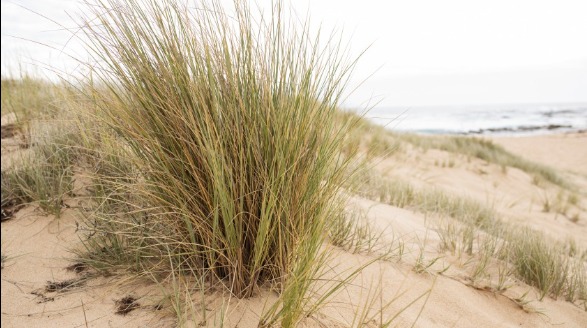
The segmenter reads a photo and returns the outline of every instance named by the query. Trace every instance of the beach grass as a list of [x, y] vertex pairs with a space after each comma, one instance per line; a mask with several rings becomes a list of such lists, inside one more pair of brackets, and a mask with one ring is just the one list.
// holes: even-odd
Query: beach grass
[[[209, 7], [192, 10], [177, 1], [147, 2], [129, 0], [123, 3], [107, 0], [92, 8], [100, 23], [83, 26], [100, 67], [95, 67], [90, 79], [68, 87], [30, 78], [2, 79], [2, 114], [13, 111], [26, 141], [26, 155], [2, 173], [2, 204], [15, 199], [20, 203], [36, 203], [43, 212], [59, 217], [73, 191], [75, 179], [86, 179], [88, 196], [79, 198], [81, 246], [75, 250], [78, 262], [105, 275], [119, 274], [151, 279], [163, 290], [179, 326], [210, 322], [222, 327], [229, 321], [231, 300], [271, 295], [258, 319], [258, 326], [294, 327], [311, 317], [332, 297], [344, 290], [363, 269], [374, 262], [395, 259], [400, 262], [405, 251], [403, 241], [389, 243], [364, 212], [347, 208], [346, 199], [352, 194], [445, 220], [436, 229], [441, 252], [427, 259], [425, 242], [421, 245], [412, 271], [424, 276], [444, 273], [435, 269], [447, 252], [465, 258], [472, 286], [491, 280], [493, 290], [503, 294], [515, 278], [537, 289], [540, 300], [548, 296], [587, 304], [587, 251], [573, 240], [561, 244], [538, 231], [503, 222], [495, 210], [469, 198], [454, 195], [437, 188], [418, 188], [406, 180], [388, 179], [354, 160], [358, 151], [369, 162], [391, 159], [409, 145], [477, 158], [501, 166], [518, 168], [533, 176], [538, 187], [548, 182], [563, 188], [555, 197], [544, 196], [544, 210], [567, 215], [582, 203], [574, 188], [553, 169], [525, 160], [484, 139], [459, 137], [429, 137], [393, 133], [339, 109], [339, 98], [354, 63], [346, 64], [337, 39], [309, 39], [309, 25], [297, 30], [283, 16], [283, 8], [277, 3], [272, 16], [260, 21], [252, 19], [253, 12], [243, 3], [237, 2], [235, 15], [228, 15], [217, 1], [208, 3]], [[390, 308], [398, 297], [384, 302], [380, 286], [367, 288], [366, 302], [353, 307], [352, 327], [375, 323], [385, 328], [415, 302], [430, 296], [431, 288], [392, 314]], [[366, 263], [334, 279], [324, 279], [331, 257], [331, 246], [367, 258]], [[221, 307], [211, 315], [205, 308], [210, 296], [220, 288], [224, 296]], [[55, 120], [61, 107], [68, 107], [68, 120]], [[441, 165], [453, 168], [453, 159]]]
[[74, 154], [69, 150], [70, 146], [61, 142], [67, 142], [74, 141], [66, 134], [58, 137], [54, 135], [42, 139], [45, 141], [36, 141], [34, 146], [20, 156], [13, 159], [11, 165], [2, 171], [2, 204], [13, 202], [17, 204], [35, 203], [46, 213], [51, 214], [58, 218], [64, 205], [64, 200], [73, 191], [73, 176]]
[[[586, 263], [580, 256], [576, 259], [576, 254], [583, 254], [572, 242], [568, 245], [551, 239], [543, 233], [530, 228], [504, 222], [495, 211], [474, 200], [451, 194], [436, 188], [416, 188], [406, 181], [387, 179], [373, 170], [364, 170], [358, 179], [364, 183], [356, 187], [359, 194], [370, 199], [399, 207], [454, 220], [442, 223], [435, 229], [440, 238], [440, 250], [471, 257], [475, 262], [470, 276], [473, 281], [489, 276], [490, 263], [501, 261], [498, 280], [498, 289], [502, 289], [507, 276], [512, 279], [517, 278], [538, 289], [540, 301], [546, 296], [556, 298], [562, 296], [571, 303], [578, 300], [586, 301], [587, 276], [585, 273]], [[433, 265], [432, 261], [425, 262], [421, 255], [415, 267], [418, 272], [422, 272]]]
[[101, 169], [97, 176], [99, 182], [97, 207], [87, 228], [101, 237], [85, 240], [86, 261], [98, 266], [123, 266], [158, 276], [173, 272], [194, 274], [222, 286], [237, 298], [252, 297], [268, 286], [280, 292], [280, 300], [261, 320], [262, 325], [280, 324], [294, 327], [308, 307], [308, 292], [324, 261], [325, 224], [343, 211], [340, 194], [346, 163], [338, 151], [347, 127], [333, 124], [339, 98], [353, 65], [346, 63], [339, 39], [321, 39], [310, 36], [307, 22], [299, 29], [285, 17], [281, 2], [276, 2], [271, 16], [258, 21], [245, 2], [235, 2], [235, 12], [229, 15], [217, 1], [206, 2], [198, 9], [189, 8], [179, 1], [145, 2], [130, 0], [125, 2], [105, 1], [92, 8], [97, 21], [83, 26], [95, 61], [103, 64], [93, 69], [92, 80], [83, 87], [112, 135], [110, 146], [122, 151], [140, 176], [131, 182], [111, 178], [121, 164], [115, 162], [122, 157], [111, 149], [99, 153]]
[[[329, 242], [333, 245], [341, 248], [353, 253], [373, 253], [380, 250], [381, 242], [384, 231], [376, 231], [365, 218], [366, 214], [359, 210], [348, 210], [337, 217], [330, 221], [329, 235]], [[386, 254], [385, 257], [391, 257], [391, 254]]]

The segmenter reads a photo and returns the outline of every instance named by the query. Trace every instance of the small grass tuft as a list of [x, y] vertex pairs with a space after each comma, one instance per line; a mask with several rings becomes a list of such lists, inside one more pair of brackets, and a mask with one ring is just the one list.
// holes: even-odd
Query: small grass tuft
[[6, 213], [3, 209], [3, 216], [10, 217], [25, 203], [37, 202], [41, 209], [48, 213], [59, 217], [64, 204], [64, 199], [71, 191], [73, 187], [73, 160], [67, 149], [57, 144], [48, 144], [35, 147], [33, 153], [23, 157], [19, 165], [11, 167], [2, 172], [2, 204], [7, 207]]
[[376, 233], [370, 225], [365, 221], [364, 216], [358, 211], [351, 211], [346, 213], [342, 213], [334, 219], [329, 228], [329, 241], [335, 246], [340, 247], [353, 253], [371, 253], [377, 250], [378, 241], [382, 238], [383, 232]]

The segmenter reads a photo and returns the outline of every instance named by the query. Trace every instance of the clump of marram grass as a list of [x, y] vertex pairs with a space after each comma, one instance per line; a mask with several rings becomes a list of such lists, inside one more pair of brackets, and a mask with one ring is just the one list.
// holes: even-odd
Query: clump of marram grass
[[12, 202], [19, 204], [36, 202], [44, 212], [59, 217], [63, 206], [63, 200], [73, 190], [73, 165], [74, 157], [68, 146], [58, 143], [57, 139], [49, 138], [48, 143], [34, 146], [31, 152], [23, 155], [18, 162], [18, 165], [13, 165], [3, 171], [1, 184], [3, 204]]
[[[310, 284], [320, 266], [326, 221], [342, 210], [338, 198], [345, 161], [340, 161], [338, 149], [346, 127], [336, 126], [333, 120], [340, 94], [351, 68], [343, 62], [339, 43], [331, 39], [325, 43], [311, 36], [307, 24], [300, 31], [285, 19], [279, 1], [274, 5], [272, 17], [256, 20], [245, 2], [235, 1], [235, 13], [230, 15], [215, 1], [199, 4], [195, 10], [173, 0], [156, 2], [131, 0], [122, 2], [107, 0], [92, 8], [94, 14], [82, 28], [89, 40], [88, 45], [97, 64], [92, 77], [111, 92], [91, 93], [96, 105], [105, 116], [108, 126], [126, 147], [142, 175], [138, 184], [131, 184], [131, 194], [138, 195], [127, 216], [111, 216], [99, 225], [99, 237], [117, 241], [122, 258], [132, 259], [141, 270], [167, 272], [176, 267], [210, 277], [221, 283], [236, 297], [251, 297], [267, 282], [281, 290], [282, 301], [270, 311], [285, 326], [292, 326], [299, 319]], [[266, 325], [275, 320], [266, 318]]]
[[556, 297], [563, 295], [566, 300], [573, 301], [577, 299], [586, 299], [587, 277], [584, 272], [585, 264], [581, 261], [568, 256], [562, 246], [549, 240], [541, 233], [532, 230], [527, 228], [510, 231], [505, 237], [506, 241], [503, 251], [504, 257], [512, 264], [515, 274], [525, 282], [538, 288], [541, 299], [548, 295]]

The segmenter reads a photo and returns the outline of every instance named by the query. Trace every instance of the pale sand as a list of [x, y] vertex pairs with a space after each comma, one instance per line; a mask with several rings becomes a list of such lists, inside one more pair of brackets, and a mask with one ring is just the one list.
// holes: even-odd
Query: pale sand
[[587, 177], [587, 132], [582, 133], [556, 134], [555, 135], [526, 137], [496, 137], [492, 139], [494, 142], [503, 146], [510, 151], [533, 161], [540, 162], [559, 169], [579, 173]]
[[[534, 289], [517, 280], [509, 281], [510, 288], [502, 294], [483, 289], [482, 283], [473, 288], [468, 278], [472, 269], [465, 258], [438, 252], [439, 236], [433, 231], [439, 219], [354, 196], [348, 206], [367, 213], [366, 219], [384, 232], [384, 242], [389, 243], [401, 237], [405, 250], [402, 260], [377, 261], [366, 268], [321, 311], [301, 324], [306, 327], [347, 327], [368, 298], [375, 298], [384, 304], [396, 300], [383, 310], [385, 317], [399, 313], [392, 326], [410, 327], [417, 317], [416, 327], [587, 327], [587, 311], [576, 305], [547, 297], [542, 301], [537, 301]], [[44, 292], [45, 282], [76, 278], [76, 274], [65, 270], [72, 255], [67, 249], [75, 246], [78, 240], [73, 209], [65, 209], [62, 217], [58, 219], [41, 215], [33, 206], [28, 206], [2, 225], [2, 254], [10, 256], [2, 273], [1, 325], [8, 327], [174, 327], [175, 321], [168, 309], [157, 311], [150, 306], [158, 301], [159, 289], [144, 283], [122, 284], [114, 277], [89, 280], [85, 287], [64, 293]], [[376, 168], [390, 177], [397, 177], [422, 187], [431, 186], [476, 199], [495, 208], [504, 219], [541, 230], [560, 241], [572, 236], [582, 248], [587, 248], [587, 185], [586, 135], [560, 135], [520, 138], [495, 138], [496, 142], [523, 156], [561, 169], [577, 185], [580, 202], [573, 210], [579, 214], [579, 220], [575, 223], [563, 215], [543, 212], [543, 197], [557, 197], [557, 187], [535, 185], [531, 176], [517, 169], [509, 168], [504, 172], [499, 166], [435, 150], [424, 152], [410, 148], [379, 163]], [[256, 327], [258, 316], [269, 299], [274, 299], [274, 295], [264, 294], [248, 300], [232, 301], [226, 317], [226, 326]], [[336, 248], [329, 264], [331, 269], [324, 278], [338, 278], [374, 259], [372, 255], [351, 254]], [[124, 316], [114, 314], [115, 300], [127, 295], [138, 297], [142, 307]], [[190, 324], [215, 327], [214, 313], [222, 304], [222, 297], [211, 295], [205, 300], [210, 315], [205, 323], [199, 319]], [[421, 248], [427, 261], [442, 256], [427, 272], [416, 273], [413, 268]], [[529, 302], [524, 309], [514, 301], [528, 291]], [[3, 155], [14, 150], [3, 142]], [[366, 323], [366, 327], [378, 327], [377, 319]], [[443, 162], [454, 162], [452, 167], [439, 165]], [[194, 304], [200, 303], [199, 295], [194, 295]], [[76, 207], [77, 202], [72, 200], [68, 204]], [[429, 297], [423, 294], [431, 288]], [[408, 305], [422, 295], [413, 305]]]

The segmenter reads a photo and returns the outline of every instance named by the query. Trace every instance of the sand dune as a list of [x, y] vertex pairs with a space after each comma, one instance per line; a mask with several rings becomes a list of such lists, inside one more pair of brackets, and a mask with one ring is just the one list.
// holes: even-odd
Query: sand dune
[[[354, 253], [335, 247], [323, 281], [335, 280], [362, 265], [374, 261], [360, 272], [342, 291], [338, 293], [316, 314], [302, 322], [302, 326], [317, 327], [379, 326], [383, 317], [389, 319], [397, 314], [391, 326], [443, 327], [587, 327], [587, 310], [584, 299], [572, 302], [547, 296], [541, 301], [535, 288], [512, 276], [507, 277], [503, 290], [496, 290], [498, 271], [497, 259], [491, 260], [485, 274], [476, 280], [471, 278], [477, 259], [475, 255], [453, 253], [439, 249], [442, 241], [436, 230], [448, 223], [462, 224], [445, 216], [428, 213], [410, 207], [400, 208], [360, 196], [352, 196], [347, 208], [360, 214], [360, 218], [382, 234], [377, 244], [394, 248], [387, 258], [377, 260], [378, 251]], [[7, 256], [2, 268], [2, 327], [174, 327], [177, 323], [171, 309], [157, 306], [161, 290], [144, 279], [135, 279], [130, 284], [119, 276], [87, 278], [70, 267], [75, 256], [69, 251], [78, 244], [76, 209], [83, 201], [75, 194], [65, 202], [61, 217], [56, 218], [42, 214], [34, 204], [28, 205], [2, 224], [2, 254]], [[565, 242], [572, 237], [580, 249], [587, 250], [587, 133], [568, 135], [556, 135], [515, 138], [493, 138], [494, 142], [525, 158], [552, 166], [575, 185], [573, 191], [566, 191], [549, 183], [535, 181], [531, 175], [519, 169], [501, 166], [478, 159], [436, 149], [424, 150], [408, 145], [388, 158], [373, 158], [374, 170], [384, 178], [405, 180], [417, 188], [441, 190], [456, 197], [466, 197], [495, 210], [501, 220], [543, 232], [553, 240]], [[225, 326], [256, 327], [259, 315], [273, 296], [270, 292], [247, 300], [232, 300], [226, 313]], [[207, 320], [195, 319], [185, 325], [218, 326], [217, 310], [224, 302], [221, 294], [207, 296], [204, 306], [209, 316]], [[128, 295], [138, 298], [138, 307], [126, 315], [117, 314], [117, 301]], [[14, 138], [2, 139], [3, 170], [6, 157], [21, 151]], [[546, 199], [554, 206], [564, 196], [573, 194], [577, 199], [564, 210], [545, 210]], [[356, 322], [360, 309], [372, 308], [365, 322]], [[63, 290], [54, 290], [49, 282], [73, 282]]]

